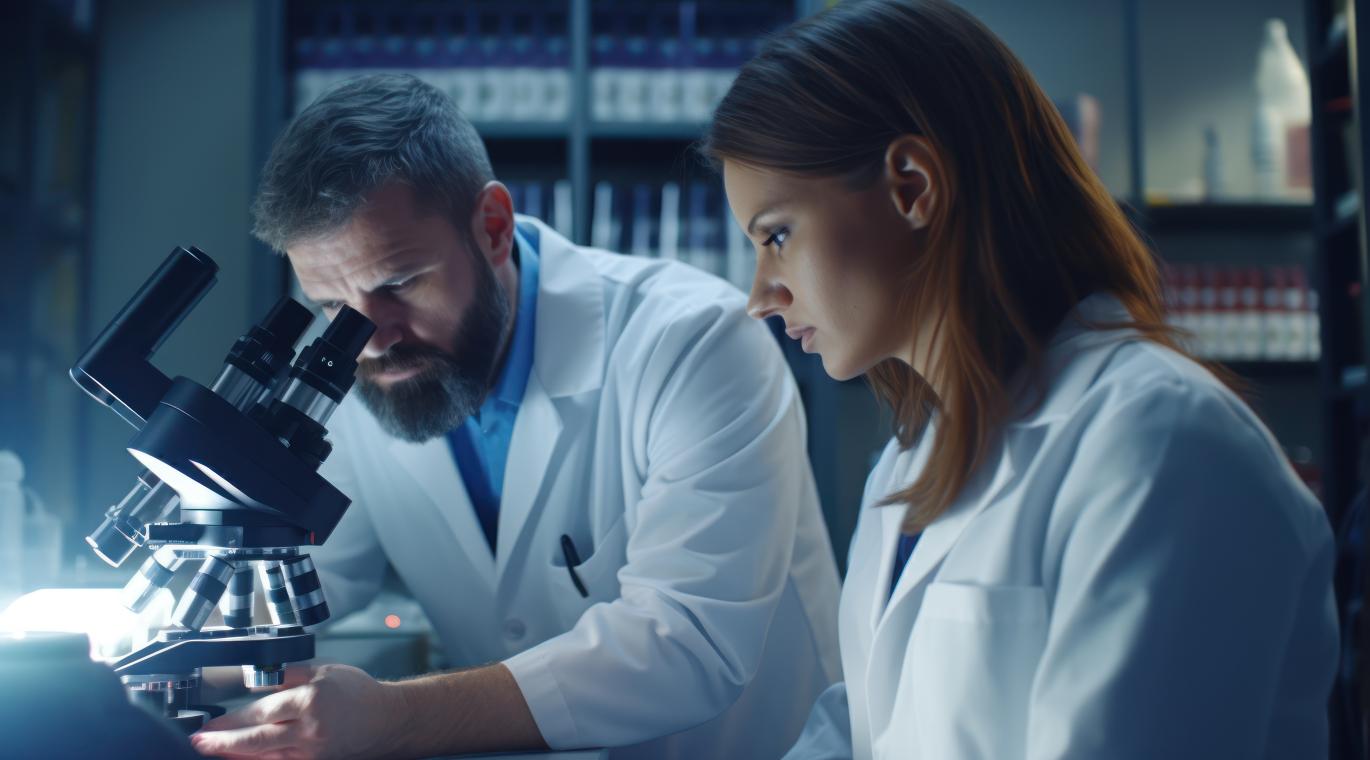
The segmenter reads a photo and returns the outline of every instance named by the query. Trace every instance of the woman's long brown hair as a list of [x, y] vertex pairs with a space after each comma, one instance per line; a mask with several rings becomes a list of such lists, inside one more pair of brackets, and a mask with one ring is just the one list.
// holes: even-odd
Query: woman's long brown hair
[[[948, 509], [991, 452], [1014, 407], [1007, 382], [1021, 371], [1040, 381], [1044, 351], [1052, 333], [1080, 300], [1095, 292], [1110, 292], [1126, 306], [1132, 321], [1119, 324], [1178, 351], [1177, 332], [1166, 324], [1157, 263], [1113, 198], [1082, 157], [1063, 119], [1021, 62], [993, 33], [967, 12], [943, 0], [849, 0], [777, 33], [741, 71], [717, 109], [701, 149], [716, 166], [726, 161], [803, 176], [845, 178], [855, 188], [879, 178], [887, 148], [898, 136], [923, 135], [939, 158], [938, 201], [928, 230], [926, 251], [912, 262], [905, 287], [907, 313], [933, 319], [940, 351], [925, 380], [901, 361], [889, 358], [866, 373], [875, 393], [892, 408], [897, 441], [906, 449], [917, 443], [934, 409], [939, 412], [930, 460], [912, 486], [888, 496], [882, 504], [907, 504], [903, 530], [916, 533]], [[932, 387], [948, 389], [937, 399]]]

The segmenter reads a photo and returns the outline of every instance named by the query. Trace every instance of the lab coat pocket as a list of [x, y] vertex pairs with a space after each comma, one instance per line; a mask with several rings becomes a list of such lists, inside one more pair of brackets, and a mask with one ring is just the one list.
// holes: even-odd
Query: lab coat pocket
[[[626, 562], [626, 529], [624, 520], [620, 517], [609, 530], [589, 547], [576, 543], [576, 550], [581, 553], [589, 549], [592, 553], [587, 557], [582, 554], [580, 563], [568, 569], [564, 554], [559, 545], [553, 553], [550, 571], [553, 575], [553, 584], [558, 608], [562, 611], [565, 625], [572, 625], [588, 607], [598, 602], [611, 601], [619, 596], [617, 572]], [[572, 569], [587, 593], [584, 597], [572, 578]]]
[[909, 656], [905, 660], [900, 692], [910, 691], [911, 701], [901, 692], [897, 714], [911, 708], [922, 758], [990, 758], [998, 760], [1023, 756], [1027, 732], [1027, 706], [1033, 677], [1046, 640], [1048, 622], [1045, 592], [1040, 586], [984, 586], [956, 583], [933, 583], [928, 586], [911, 636]]

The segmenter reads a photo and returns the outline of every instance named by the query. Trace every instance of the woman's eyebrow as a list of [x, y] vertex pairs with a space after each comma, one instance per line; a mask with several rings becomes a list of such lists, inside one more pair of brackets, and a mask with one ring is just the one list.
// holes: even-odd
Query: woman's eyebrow
[[747, 225], [746, 230], [749, 235], [753, 235], [757, 234], [758, 219], [761, 217], [771, 213], [778, 212], [781, 208], [784, 202], [778, 202], [764, 207], [753, 215]]

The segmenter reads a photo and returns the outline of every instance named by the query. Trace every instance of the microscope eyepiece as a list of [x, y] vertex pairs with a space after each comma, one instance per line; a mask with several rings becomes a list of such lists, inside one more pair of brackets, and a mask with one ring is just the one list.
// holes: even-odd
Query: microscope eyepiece
[[258, 421], [304, 461], [316, 467], [329, 455], [331, 447], [326, 440], [324, 425], [355, 381], [356, 359], [376, 329], [371, 321], [351, 308], [343, 306], [323, 334], [300, 353], [290, 372], [288, 385], [281, 395], [258, 413]]
[[356, 359], [375, 331], [375, 325], [363, 315], [347, 306], [343, 306], [323, 334], [308, 347], [302, 351], [291, 372], [291, 377], [302, 380], [336, 402], [340, 402], [354, 383], [357, 364]]
[[312, 313], [306, 308], [288, 297], [283, 297], [274, 306], [264, 319], [236, 341], [225, 362], [243, 371], [263, 386], [270, 387], [278, 375], [289, 363], [294, 353], [294, 345], [304, 333], [313, 319]]

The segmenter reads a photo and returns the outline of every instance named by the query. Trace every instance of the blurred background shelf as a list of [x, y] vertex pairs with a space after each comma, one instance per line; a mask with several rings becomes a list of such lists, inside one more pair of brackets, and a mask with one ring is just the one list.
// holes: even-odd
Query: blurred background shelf
[[590, 122], [589, 135], [594, 138], [616, 138], [628, 140], [665, 140], [694, 141], [701, 138], [707, 125], [703, 123], [691, 122], [659, 123], [647, 122]]
[[1229, 232], [1231, 228], [1299, 232], [1311, 231], [1313, 223], [1313, 205], [1308, 203], [1211, 202], [1213, 203], [1152, 204], [1145, 207], [1144, 218], [1149, 229], [1171, 231], [1176, 230], [1221, 232]]
[[485, 121], [472, 124], [485, 139], [507, 139], [524, 140], [561, 139], [568, 138], [571, 132], [571, 123], [564, 121]]

